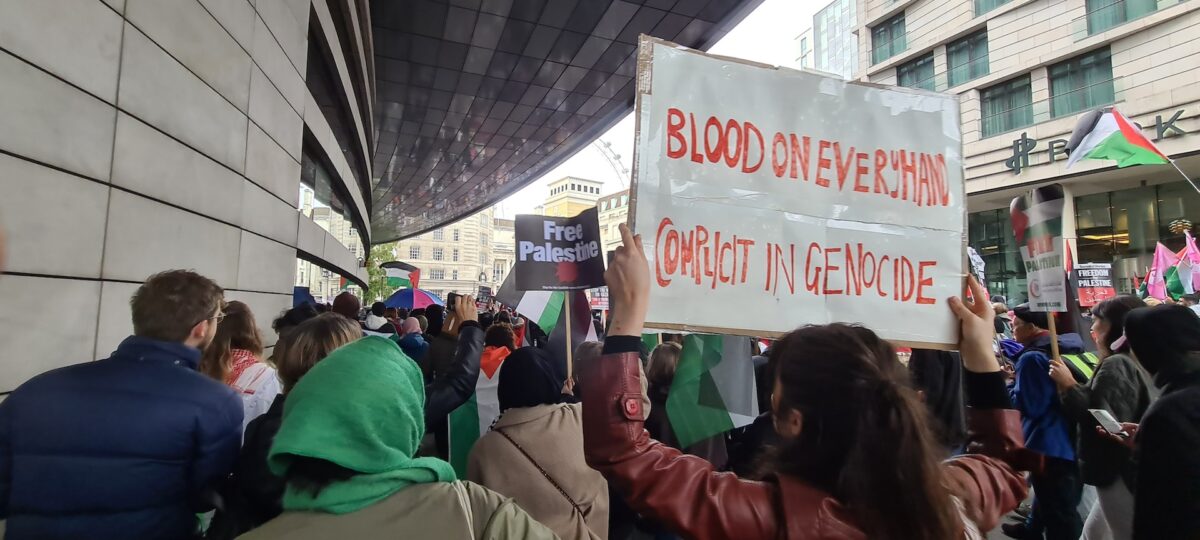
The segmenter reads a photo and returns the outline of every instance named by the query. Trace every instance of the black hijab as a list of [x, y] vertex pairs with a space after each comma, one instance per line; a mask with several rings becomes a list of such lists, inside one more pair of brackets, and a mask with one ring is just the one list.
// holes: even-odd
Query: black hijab
[[1192, 309], [1182, 306], [1165, 305], [1153, 307], [1142, 307], [1130, 311], [1124, 320], [1125, 335], [1138, 361], [1154, 378], [1156, 385], [1162, 388], [1178, 379], [1200, 371], [1200, 320]]
[[562, 390], [564, 381], [555, 374], [551, 354], [541, 349], [527, 346], [516, 350], [505, 359], [500, 370], [498, 385], [498, 399], [501, 412], [511, 408], [530, 407], [546, 404], [556, 404], [562, 402]]

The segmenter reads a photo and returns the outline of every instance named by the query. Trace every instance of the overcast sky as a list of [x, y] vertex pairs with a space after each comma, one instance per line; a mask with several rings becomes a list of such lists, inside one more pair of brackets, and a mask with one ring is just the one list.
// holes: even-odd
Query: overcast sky
[[[828, 4], [829, 0], [765, 0], [762, 4], [711, 49], [713, 53], [776, 65], [795, 66], [798, 52], [797, 36], [812, 26], [812, 16], [819, 9]], [[533, 213], [535, 208], [546, 199], [549, 182], [567, 176], [583, 177], [604, 182], [602, 194], [609, 194], [628, 187], [628, 178], [622, 178], [613, 168], [594, 144], [590, 144], [564, 163], [497, 205], [497, 214], [501, 217], [511, 217], [516, 214]], [[612, 145], [613, 150], [618, 154], [625, 168], [632, 170], [634, 139], [633, 116], [632, 112], [600, 138]]]

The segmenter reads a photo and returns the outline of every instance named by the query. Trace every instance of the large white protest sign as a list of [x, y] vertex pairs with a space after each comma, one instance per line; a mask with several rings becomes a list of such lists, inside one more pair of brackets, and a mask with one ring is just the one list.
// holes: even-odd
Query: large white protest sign
[[642, 237], [652, 271], [649, 327], [766, 336], [780, 334], [802, 325], [841, 322], [861, 323], [895, 342], [941, 346], [957, 342], [957, 327], [945, 300], [962, 292], [965, 232], [964, 194], [958, 100], [953, 96], [851, 83], [814, 74], [715, 57], [643, 36], [639, 54], [636, 165], [632, 221]]

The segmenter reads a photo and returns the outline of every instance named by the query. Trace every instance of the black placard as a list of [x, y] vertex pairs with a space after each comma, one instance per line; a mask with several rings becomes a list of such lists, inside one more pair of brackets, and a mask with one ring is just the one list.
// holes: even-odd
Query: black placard
[[516, 263], [514, 268], [517, 289], [522, 291], [535, 290], [582, 290], [604, 285], [604, 264], [601, 246], [597, 209], [591, 208], [571, 218], [530, 215], [519, 215], [515, 217]]

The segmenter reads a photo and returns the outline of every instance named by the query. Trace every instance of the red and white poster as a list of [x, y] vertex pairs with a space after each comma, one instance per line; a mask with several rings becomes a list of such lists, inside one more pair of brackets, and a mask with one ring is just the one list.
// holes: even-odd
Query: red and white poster
[[1080, 307], [1091, 307], [1109, 298], [1116, 296], [1115, 288], [1111, 277], [1112, 271], [1112, 263], [1088, 263], [1077, 265], [1074, 270], [1074, 279], [1077, 288]]
[[632, 221], [643, 239], [652, 272], [648, 327], [762, 336], [777, 335], [803, 325], [838, 321], [864, 324], [891, 341], [938, 346], [957, 342], [957, 325], [945, 302], [949, 296], [961, 294], [964, 276], [965, 204], [958, 97], [904, 88], [887, 88], [712, 56], [645, 36], [639, 52], [636, 164]]

